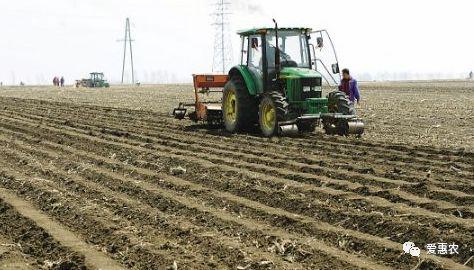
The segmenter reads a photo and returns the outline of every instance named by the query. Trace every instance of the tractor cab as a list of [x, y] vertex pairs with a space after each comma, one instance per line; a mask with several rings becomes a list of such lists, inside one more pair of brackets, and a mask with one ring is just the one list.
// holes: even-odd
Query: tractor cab
[[93, 82], [97, 82], [105, 80], [104, 79], [104, 74], [102, 73], [97, 72], [94, 72], [90, 73], [90, 78]]
[[320, 77], [319, 73], [311, 71], [311, 59], [309, 42], [309, 33], [312, 29], [304, 28], [283, 28], [276, 30], [273, 28], [259, 28], [239, 32], [242, 39], [242, 49], [241, 66], [245, 69], [247, 69], [256, 83], [256, 93], [260, 94], [270, 90], [276, 90], [280, 88], [280, 83], [277, 79], [278, 75], [289, 76], [293, 76], [300, 73], [307, 77]]

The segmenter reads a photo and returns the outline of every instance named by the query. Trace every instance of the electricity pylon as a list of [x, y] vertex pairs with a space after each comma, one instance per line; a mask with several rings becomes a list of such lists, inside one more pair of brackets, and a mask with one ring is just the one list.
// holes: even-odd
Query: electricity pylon
[[231, 3], [224, 0], [217, 0], [216, 5], [215, 3], [216, 8], [215, 12], [211, 14], [216, 18], [213, 24], [215, 27], [215, 33], [214, 54], [212, 72], [218, 72], [224, 74], [227, 72], [228, 67], [232, 64], [233, 60], [232, 43], [231, 43], [229, 22], [230, 8]]
[[125, 31], [125, 36], [123, 40], [118, 40], [124, 42], [123, 64], [122, 71], [122, 77], [121, 82], [123, 85], [124, 81], [124, 77], [126, 61], [127, 46], [127, 42], [129, 44], [130, 52], [131, 67], [132, 75], [132, 84], [136, 83], [135, 82], [134, 77], [134, 70], [133, 57], [132, 42], [135, 41], [131, 39], [130, 23], [129, 18], [126, 18]]

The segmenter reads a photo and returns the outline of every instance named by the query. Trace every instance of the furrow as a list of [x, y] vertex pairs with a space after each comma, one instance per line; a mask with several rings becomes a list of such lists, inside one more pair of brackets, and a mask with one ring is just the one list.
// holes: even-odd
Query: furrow
[[[50, 102], [30, 100], [7, 99], [10, 101], [16, 102], [32, 103], [35, 105], [41, 104], [47, 106], [48, 110], [55, 106], [59, 111], [70, 110], [77, 112], [79, 107], [82, 114], [86, 109], [94, 111], [93, 115], [97, 112], [102, 113], [115, 114], [121, 117], [131, 117], [132, 122], [144, 118], [155, 123], [167, 123], [164, 125], [176, 125], [177, 128], [182, 126], [174, 124], [178, 122], [164, 115], [150, 112], [121, 109], [82, 105], [80, 106], [55, 102]], [[386, 145], [339, 138], [316, 135], [312, 135], [307, 139], [298, 139], [305, 143], [317, 141], [323, 139], [325, 143], [330, 145], [334, 148], [348, 149], [361, 149], [363, 151], [369, 150], [373, 152], [374, 148], [380, 147], [387, 150], [386, 157], [392, 157], [397, 154], [405, 156], [407, 152], [414, 156], [418, 153], [416, 149], [422, 148], [421, 147], [394, 145]], [[438, 162], [437, 165], [445, 162], [446, 158], [450, 159], [454, 158], [456, 162], [466, 162], [466, 158], [471, 161], [474, 156], [472, 152], [452, 151], [444, 149], [438, 151], [427, 148], [423, 148], [433, 154], [421, 153], [418, 155], [423, 160], [417, 160], [423, 162]], [[253, 141], [266, 142], [265, 139], [253, 137], [248, 138], [243, 134], [242, 137], [246, 140], [250, 139]], [[467, 163], [473, 172], [474, 169], [470, 162]], [[131, 114], [138, 115], [138, 117], [133, 118]], [[294, 139], [286, 141], [285, 142], [291, 143]], [[342, 142], [344, 147], [338, 147]], [[296, 143], [297, 148], [301, 143]], [[455, 157], [460, 154], [462, 157]], [[314, 145], [309, 145], [313, 147]]]
[[[341, 184], [348, 186], [351, 191], [363, 192], [363, 194], [367, 195], [371, 194], [384, 197], [397, 202], [405, 199], [402, 197], [407, 197], [410, 199], [417, 199], [418, 202], [409, 201], [409, 204], [417, 204], [424, 205], [431, 209], [438, 209], [432, 205], [434, 204], [444, 204], [442, 203], [436, 203], [435, 201], [417, 197], [395, 189], [389, 190], [374, 189], [373, 187], [367, 187], [355, 184], [345, 180], [329, 179], [319, 176], [314, 176], [313, 174], [290, 171], [286, 171], [278, 168], [278, 173], [274, 168], [265, 172], [274, 172], [281, 176], [291, 180], [300, 178], [307, 179], [306, 182], [320, 185], [323, 183], [330, 183], [326, 186], [340, 188]], [[449, 203], [445, 203], [446, 208], [440, 212], [447, 212], [451, 214], [457, 215], [462, 212], [461, 216], [470, 218], [472, 211], [469, 207], [464, 208], [448, 208], [450, 207]], [[461, 194], [456, 194], [457, 195], [453, 200], [458, 200], [462, 203], [465, 203], [472, 199], [470, 195], [462, 194], [465, 196], [458, 196]], [[260, 171], [266, 168], [266, 165], [263, 165], [248, 163], [247, 168], [249, 166], [255, 170]], [[161, 149], [165, 148], [168, 152], [174, 150], [174, 147], [154, 146]], [[417, 192], [423, 191], [417, 185], [414, 191]], [[190, 155], [196, 155], [196, 151], [189, 152]], [[237, 165], [245, 167], [240, 161]], [[117, 138], [112, 137], [111, 140], [117, 140]], [[90, 129], [86, 134], [92, 132]], [[164, 144], [169, 144], [165, 140]], [[441, 191], [436, 191], [439, 193], [444, 193]], [[186, 151], [187, 150], [183, 150], [179, 152]], [[348, 188], [342, 188], [347, 190]], [[396, 192], [396, 195], [392, 194]]]
[[73, 151], [76, 152], [78, 151]]
[[[119, 174], [106, 170], [95, 172], [110, 177], [111, 185], [115, 185], [115, 188], [122, 189], [125, 187], [131, 195], [139, 196], [150, 203], [181, 215], [192, 215], [192, 213], [202, 213], [202, 218], [199, 214], [194, 218], [208, 220], [214, 222], [221, 220], [224, 222], [221, 226], [225, 227], [226, 233], [230, 233], [234, 230], [240, 230], [247, 227], [249, 239], [266, 239], [264, 243], [270, 241], [283, 243], [289, 241], [302, 249], [298, 251], [305, 260], [311, 260], [311, 257], [320, 261], [322, 255], [325, 261], [336, 261], [334, 258], [346, 258], [340, 262], [340, 267], [347, 267], [346, 263], [349, 263], [356, 267], [372, 269], [389, 269], [381, 265], [375, 264], [365, 258], [361, 258], [357, 255], [353, 255], [344, 251], [331, 246], [328, 246], [322, 242], [311, 237], [303, 237], [294, 235], [277, 228], [269, 227], [265, 224], [252, 220], [240, 218], [223, 210], [208, 207], [202, 204], [201, 200], [195, 199], [188, 196], [184, 197], [180, 194], [174, 191], [161, 189], [155, 185], [126, 178]], [[121, 182], [122, 184], [117, 186], [116, 182]], [[245, 234], [240, 236], [244, 238]], [[332, 259], [326, 256], [333, 257]]]
[[[10, 153], [9, 157], [23, 163], [29, 161], [28, 166], [32, 167], [44, 177], [58, 181], [51, 188], [57, 190], [61, 188], [71, 193], [78, 193], [77, 198], [85, 197], [84, 204], [88, 201], [93, 201], [101, 204], [101, 208], [106, 209], [133, 223], [127, 227], [140, 228], [140, 234], [152, 239], [152, 243], [148, 240], [142, 240], [141, 243], [159, 249], [172, 249], [174, 253], [166, 255], [180, 262], [184, 254], [188, 261], [191, 257], [206, 254], [206, 258], [202, 258], [198, 261], [193, 262], [194, 267], [200, 264], [202, 268], [213, 267], [222, 268], [225, 262], [225, 267], [232, 268], [243, 261], [247, 264], [256, 265], [265, 260], [270, 260], [275, 267], [287, 269], [289, 265], [282, 258], [274, 254], [256, 249], [253, 242], [248, 242], [249, 247], [241, 247], [242, 242], [236, 235], [232, 238], [219, 234], [219, 228], [213, 228], [214, 223], [206, 224], [208, 228], [192, 224], [188, 221], [198, 218], [194, 216], [184, 217], [177, 217], [160, 211], [148, 204], [139, 202], [137, 198], [132, 198], [123, 193], [110, 190], [107, 186], [115, 184], [110, 182], [105, 186], [93, 181], [94, 178], [100, 177], [101, 173], [92, 174], [88, 179], [84, 178], [79, 174], [87, 170], [88, 164], [80, 161], [67, 160], [67, 164], [61, 164], [65, 168], [58, 168], [55, 164], [63, 163], [65, 157], [55, 152], [42, 151], [38, 149], [32, 149], [28, 146], [16, 145], [23, 151], [27, 151], [28, 155], [34, 155], [44, 161], [40, 164], [37, 160], [25, 157], [18, 160], [17, 153]], [[297, 262], [293, 262], [290, 267], [304, 269]], [[157, 236], [154, 234], [162, 234], [166, 232], [165, 236]]]

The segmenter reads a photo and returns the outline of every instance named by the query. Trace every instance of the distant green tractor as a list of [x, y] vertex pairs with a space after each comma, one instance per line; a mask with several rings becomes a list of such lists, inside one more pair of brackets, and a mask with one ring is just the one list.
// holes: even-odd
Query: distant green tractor
[[354, 134], [362, 134], [364, 130], [364, 124], [355, 114], [355, 110], [344, 93], [336, 90], [332, 92], [326, 97], [322, 97], [323, 79], [329, 84], [328, 75], [324, 76], [322, 72], [327, 72], [335, 84], [338, 80], [333, 78], [334, 73], [340, 79], [339, 68], [332, 41], [329, 39], [336, 61], [331, 67], [332, 73], [316, 55], [316, 49], [310, 42], [312, 33], [317, 35], [316, 48], [322, 50], [323, 46], [323, 34], [327, 34], [326, 30], [312, 32], [311, 28], [279, 28], [275, 21], [275, 28], [257, 28], [238, 32], [242, 39], [242, 44], [241, 64], [234, 67], [229, 71], [229, 80], [224, 88], [222, 103], [222, 116], [226, 130], [233, 133], [253, 126], [258, 123], [263, 135], [269, 137], [283, 133], [296, 131], [303, 132], [313, 132], [316, 126], [322, 124], [326, 133], [343, 135]]
[[106, 88], [110, 87], [109, 83], [104, 79], [104, 74], [99, 72], [92, 72], [89, 79], [84, 79], [76, 81], [76, 87], [82, 86], [84, 87], [95, 88], [99, 88], [106, 87]]

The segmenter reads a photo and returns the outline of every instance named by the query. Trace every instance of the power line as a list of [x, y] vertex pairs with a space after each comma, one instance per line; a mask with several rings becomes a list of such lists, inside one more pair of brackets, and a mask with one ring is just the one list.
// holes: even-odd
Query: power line
[[132, 46], [132, 42], [134, 41], [131, 37], [130, 22], [129, 18], [126, 18], [125, 31], [125, 36], [123, 40], [117, 40], [119, 41], [123, 41], [124, 43], [123, 63], [122, 70], [122, 77], [121, 82], [123, 85], [124, 81], [124, 77], [126, 61], [127, 46], [127, 42], [128, 42], [130, 50], [131, 69], [132, 73], [132, 84], [134, 84], [135, 83], [134, 74], [133, 51]]
[[232, 44], [231, 42], [229, 24], [230, 7], [231, 3], [224, 0], [217, 0], [216, 5], [215, 3], [216, 8], [215, 12], [211, 14], [215, 17], [213, 25], [215, 26], [215, 31], [214, 54], [212, 72], [218, 72], [224, 74], [227, 72], [227, 68], [232, 64], [233, 60]]

